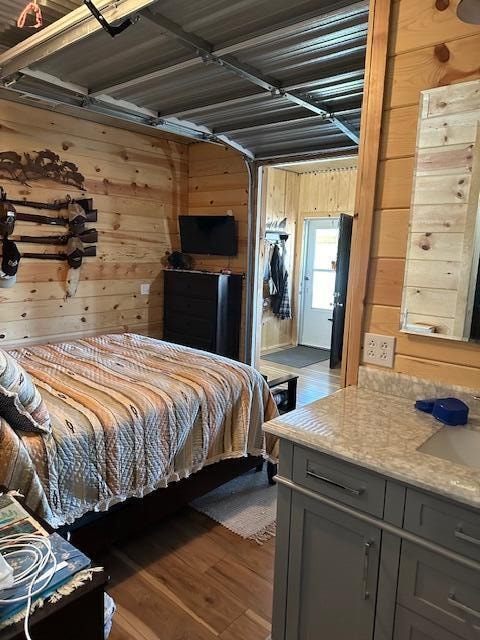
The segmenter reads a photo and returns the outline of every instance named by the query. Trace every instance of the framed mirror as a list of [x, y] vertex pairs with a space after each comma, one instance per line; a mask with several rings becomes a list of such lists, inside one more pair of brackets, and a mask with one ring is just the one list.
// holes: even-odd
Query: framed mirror
[[471, 340], [480, 341], [480, 130], [480, 80], [425, 91], [421, 94], [410, 220], [401, 314], [401, 331], [409, 333], [466, 341]]

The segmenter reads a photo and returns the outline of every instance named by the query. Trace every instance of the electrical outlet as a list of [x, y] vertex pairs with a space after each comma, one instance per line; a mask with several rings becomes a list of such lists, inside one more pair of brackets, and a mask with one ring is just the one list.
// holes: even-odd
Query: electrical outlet
[[145, 283], [140, 285], [140, 291], [141, 295], [148, 295], [150, 292], [150, 285], [149, 283]]
[[394, 359], [395, 347], [395, 337], [387, 336], [369, 333], [364, 333], [363, 356], [363, 362], [385, 367], [392, 368]]

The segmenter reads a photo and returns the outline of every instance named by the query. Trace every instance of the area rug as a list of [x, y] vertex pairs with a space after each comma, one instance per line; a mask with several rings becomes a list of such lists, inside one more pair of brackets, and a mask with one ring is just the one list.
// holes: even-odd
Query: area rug
[[265, 465], [265, 469], [261, 472], [252, 471], [242, 475], [221, 486], [191, 503], [192, 507], [214, 520], [242, 538], [253, 540], [259, 544], [267, 541], [276, 534], [276, 501], [277, 491], [276, 486], [269, 486]]
[[324, 361], [330, 358], [330, 350], [299, 345], [298, 346], [281, 350], [261, 356], [261, 359], [267, 361], [290, 366], [298, 368], [302, 368], [316, 363]]

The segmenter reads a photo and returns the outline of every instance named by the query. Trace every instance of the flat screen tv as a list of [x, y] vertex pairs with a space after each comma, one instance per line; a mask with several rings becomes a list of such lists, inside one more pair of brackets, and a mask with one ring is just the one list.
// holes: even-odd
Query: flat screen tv
[[218, 216], [202, 215], [180, 215], [179, 220], [181, 247], [182, 252], [189, 254], [199, 254], [212, 255], [235, 256], [237, 253], [237, 230], [235, 220], [233, 216], [225, 215]]

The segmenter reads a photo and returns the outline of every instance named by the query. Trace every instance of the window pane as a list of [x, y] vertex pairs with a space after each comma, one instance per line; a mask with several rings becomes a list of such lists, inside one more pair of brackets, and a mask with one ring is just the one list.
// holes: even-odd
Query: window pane
[[337, 251], [339, 230], [335, 228], [330, 228], [328, 229], [316, 229], [315, 234], [315, 246], [314, 269], [333, 269], [337, 258]]
[[335, 279], [336, 275], [334, 271], [313, 271], [312, 308], [319, 309], [330, 309], [333, 307], [334, 297]]

